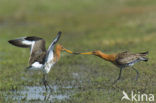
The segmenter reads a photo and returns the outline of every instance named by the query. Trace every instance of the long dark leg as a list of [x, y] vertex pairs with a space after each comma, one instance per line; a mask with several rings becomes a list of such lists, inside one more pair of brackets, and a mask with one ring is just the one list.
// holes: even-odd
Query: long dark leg
[[46, 76], [47, 75], [43, 74], [43, 83], [45, 87], [45, 88], [47, 92], [47, 85]]
[[136, 72], [136, 80], [138, 80], [139, 74], [138, 70], [133, 67], [132, 66], [133, 70], [137, 71]]
[[48, 83], [48, 81], [46, 79], [47, 75], [45, 74], [43, 74], [43, 83], [45, 87], [45, 88], [47, 92], [47, 85], [48, 87], [52, 92], [52, 89]]
[[48, 101], [51, 95], [51, 92], [50, 94], [46, 94], [44, 98], [44, 101]]
[[50, 90], [51, 92], [52, 90], [52, 89], [47, 80], [46, 81], [47, 85]]
[[47, 83], [48, 88], [49, 86], [50, 91], [52, 91], [52, 89], [48, 82]]
[[119, 76], [118, 76], [117, 80], [115, 80], [113, 84], [117, 83], [118, 79], [119, 81], [122, 73], [122, 68], [120, 68]]

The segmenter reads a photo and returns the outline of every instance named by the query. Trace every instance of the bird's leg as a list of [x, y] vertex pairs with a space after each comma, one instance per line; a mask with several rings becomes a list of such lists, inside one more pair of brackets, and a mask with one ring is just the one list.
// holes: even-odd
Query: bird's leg
[[122, 73], [122, 68], [120, 68], [119, 76], [118, 76], [117, 80], [115, 80], [113, 84], [117, 83], [118, 79], [119, 81]]
[[45, 87], [45, 88], [47, 92], [47, 85], [46, 76], [47, 75], [43, 74], [43, 83]]
[[52, 94], [46, 94], [44, 98], [44, 101], [48, 101], [51, 95]]
[[47, 86], [48, 86], [51, 92], [52, 92], [52, 89], [48, 82], [49, 81], [45, 81], [47, 82]]
[[136, 72], [136, 80], [138, 80], [139, 74], [138, 70], [133, 67], [132, 66], [133, 70], [137, 71]]
[[52, 90], [52, 89], [47, 80], [46, 81], [47, 77], [46, 79], [47, 75], [45, 74], [43, 74], [43, 82], [47, 92], [47, 85], [50, 90], [51, 92]]

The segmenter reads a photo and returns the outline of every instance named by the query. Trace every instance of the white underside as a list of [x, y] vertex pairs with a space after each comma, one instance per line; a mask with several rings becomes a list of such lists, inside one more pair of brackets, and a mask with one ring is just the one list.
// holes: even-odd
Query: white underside
[[126, 67], [128, 66], [132, 67], [135, 63], [142, 61], [139, 59], [136, 60], [127, 64]]
[[43, 70], [44, 66], [45, 65], [38, 63], [40, 62], [36, 62], [32, 64], [31, 67], [31, 68], [28, 69], [30, 70]]
[[34, 41], [23, 40], [22, 43], [26, 45], [32, 45], [32, 42]]
[[40, 62], [36, 62], [32, 64], [32, 66], [38, 68], [42, 68], [43, 66], [43, 64], [38, 63]]
[[49, 73], [51, 68], [53, 67], [56, 62], [54, 60], [53, 45], [53, 42], [52, 42], [48, 49], [47, 53], [49, 54], [47, 55], [46, 60], [44, 66], [44, 71], [45, 73]]
[[132, 66], [136, 63], [131, 63], [129, 64], [128, 65], [128, 66]]
[[54, 62], [51, 60], [51, 61], [44, 64], [45, 65], [38, 63], [40, 62], [37, 62], [33, 63], [29, 69], [30, 70], [41, 70], [45, 73], [49, 73], [51, 69], [51, 66], [52, 68], [55, 63], [56, 62]]
[[49, 73], [52, 66], [53, 67], [55, 63], [56, 62], [48, 62], [50, 63], [45, 63], [44, 67], [44, 71], [45, 73]]
[[31, 50], [30, 54], [31, 54], [35, 43], [35, 41], [33, 41], [23, 40], [22, 43], [26, 45], [31, 46]]

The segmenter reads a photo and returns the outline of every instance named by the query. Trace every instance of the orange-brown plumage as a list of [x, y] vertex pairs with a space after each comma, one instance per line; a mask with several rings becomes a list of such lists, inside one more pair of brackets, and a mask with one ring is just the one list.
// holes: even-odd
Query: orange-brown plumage
[[54, 56], [54, 62], [57, 62], [60, 58], [61, 52], [63, 48], [62, 47], [59, 43], [58, 46], [57, 44], [55, 49]]
[[[107, 54], [100, 51], [94, 51], [93, 54], [101, 58], [111, 62], [114, 62], [117, 56], [116, 54]], [[82, 54], [84, 53], [79, 53]]]
[[54, 62], [56, 62], [60, 59], [61, 55], [61, 51], [65, 51], [69, 53], [73, 53], [73, 52], [65, 48], [60, 44], [57, 44], [55, 48], [54, 55]]

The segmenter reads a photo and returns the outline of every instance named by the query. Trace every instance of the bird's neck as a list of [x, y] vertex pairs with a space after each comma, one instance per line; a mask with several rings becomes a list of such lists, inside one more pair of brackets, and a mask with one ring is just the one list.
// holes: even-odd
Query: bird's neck
[[111, 62], [114, 62], [116, 58], [116, 55], [114, 54], [107, 54], [100, 52], [102, 53], [97, 54], [97, 56]]
[[56, 48], [54, 56], [56, 62], [57, 61], [60, 59], [61, 52], [62, 51]]

